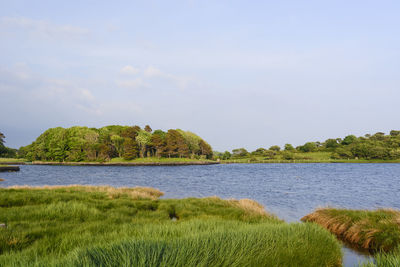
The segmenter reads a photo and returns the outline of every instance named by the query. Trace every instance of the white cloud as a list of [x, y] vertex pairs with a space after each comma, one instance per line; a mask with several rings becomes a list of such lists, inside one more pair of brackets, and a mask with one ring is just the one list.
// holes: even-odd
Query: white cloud
[[149, 87], [149, 84], [145, 83], [141, 78], [137, 78], [133, 80], [128, 80], [118, 81], [116, 82], [117, 86], [127, 88], [134, 89], [141, 88], [145, 88]]
[[139, 69], [129, 65], [125, 66], [120, 70], [121, 73], [126, 74], [130, 74], [134, 75], [139, 73], [140, 70]]
[[80, 83], [76, 83], [72, 81], [60, 79], [55, 79], [43, 77], [33, 71], [25, 64], [16, 64], [15, 66], [5, 69], [0, 69], [0, 92], [12, 98], [18, 99], [18, 102], [33, 106], [38, 109], [53, 106], [62, 109], [79, 109], [97, 115], [101, 113], [98, 107], [100, 103], [89, 89], [83, 88]]
[[187, 88], [189, 82], [193, 80], [192, 78], [184, 77], [173, 75], [169, 73], [164, 72], [159, 69], [152, 66], [150, 66], [144, 70], [144, 76], [148, 78], [160, 78], [166, 80], [175, 84], [178, 88], [183, 90]]
[[160, 70], [152, 66], [150, 66], [144, 70], [144, 75], [147, 77], [160, 77], [167, 78], [172, 75], [163, 72]]
[[84, 90], [81, 90], [82, 97], [87, 100], [91, 101], [94, 100], [94, 97], [92, 93], [87, 89], [82, 89]]
[[22, 17], [4, 17], [0, 19], [0, 27], [9, 29], [13, 30], [17, 28], [28, 31], [30, 34], [37, 35], [40, 37], [45, 37], [56, 38], [60, 37], [64, 38], [79, 37], [87, 36], [90, 32], [88, 29], [80, 27], [68, 25], [57, 25], [47, 21], [41, 20], [36, 20], [28, 18]]

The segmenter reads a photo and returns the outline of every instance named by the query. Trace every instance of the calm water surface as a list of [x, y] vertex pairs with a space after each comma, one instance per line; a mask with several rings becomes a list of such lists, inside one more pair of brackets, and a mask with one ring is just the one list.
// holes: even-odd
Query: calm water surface
[[[148, 186], [157, 188], [164, 192], [166, 198], [199, 197], [216, 195], [223, 198], [251, 198], [265, 205], [266, 209], [289, 222], [297, 221], [303, 216], [311, 212], [318, 207], [328, 206], [357, 209], [362, 208], [370, 209], [383, 207], [400, 209], [400, 164], [234, 164], [224, 165], [166, 167], [158, 166], [150, 167], [74, 166], [20, 166], [21, 171], [17, 173], [1, 173], [0, 178], [6, 179], [1, 186], [22, 185], [56, 185], [79, 184], [123, 186]], [[366, 260], [364, 257], [348, 249], [344, 248], [346, 266], [352, 266], [360, 260]]]

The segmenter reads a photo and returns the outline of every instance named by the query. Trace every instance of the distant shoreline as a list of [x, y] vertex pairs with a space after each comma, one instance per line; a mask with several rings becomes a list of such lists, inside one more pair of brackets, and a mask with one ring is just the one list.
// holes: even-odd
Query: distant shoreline
[[375, 164], [379, 163], [396, 164], [400, 164], [400, 161], [388, 161], [378, 160], [374, 161], [370, 160], [336, 160], [328, 161], [306, 160], [281, 160], [259, 161], [249, 161], [237, 160], [239, 161], [231, 160], [227, 161], [221, 160], [223, 161], [198, 161], [176, 162], [36, 162], [26, 162], [20, 161], [0, 162], [0, 168], [3, 165], [36, 165], [59, 166], [176, 166], [205, 165], [228, 164], [305, 164], [309, 163], [332, 164], [336, 164], [340, 163], [345, 164]]
[[395, 163], [399, 164], [400, 160], [352, 160], [354, 159], [346, 160], [272, 160], [258, 161], [260, 160], [255, 161], [239, 159], [237, 160], [223, 160], [219, 162], [222, 164], [275, 164], [280, 163], [284, 164], [303, 163], [364, 163], [362, 164], [371, 163]]
[[210, 161], [199, 161], [177, 162], [38, 162], [0, 162], [0, 165], [38, 165], [61, 166], [177, 166], [200, 165], [209, 165], [220, 164], [220, 162], [214, 161], [216, 162]]

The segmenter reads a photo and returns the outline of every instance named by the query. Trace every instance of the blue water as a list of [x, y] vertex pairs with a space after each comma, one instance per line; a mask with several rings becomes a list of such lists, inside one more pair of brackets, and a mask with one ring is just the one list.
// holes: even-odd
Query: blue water
[[[251, 198], [263, 204], [268, 211], [289, 222], [296, 221], [316, 208], [329, 206], [354, 209], [363, 208], [369, 209], [378, 208], [400, 208], [400, 164], [234, 164], [226, 165], [222, 165], [164, 167], [160, 166], [129, 167], [95, 166], [42, 166], [26, 165], [20, 166], [21, 171], [16, 173], [0, 173], [0, 178], [6, 179], [0, 186], [23, 185], [55, 185], [78, 184], [124, 186], [148, 186], [157, 188], [164, 192], [166, 198], [199, 197], [216, 195], [223, 198]], [[346, 266], [353, 266], [366, 258], [348, 249], [344, 248]]]

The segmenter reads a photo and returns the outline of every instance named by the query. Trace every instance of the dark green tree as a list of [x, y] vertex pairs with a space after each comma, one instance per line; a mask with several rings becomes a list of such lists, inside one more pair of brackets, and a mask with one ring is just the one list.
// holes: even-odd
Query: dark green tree
[[317, 146], [315, 142], [308, 142], [302, 146], [298, 147], [298, 151], [299, 150], [302, 152], [312, 152], [316, 150], [317, 148]]
[[327, 139], [324, 144], [325, 146], [325, 148], [330, 149], [334, 149], [338, 147], [339, 146], [339, 142], [338, 144], [337, 139]]
[[349, 145], [353, 143], [357, 140], [357, 137], [353, 135], [349, 135], [345, 137], [341, 143], [341, 144], [345, 145]]
[[5, 136], [1, 131], [0, 133], [0, 146], [4, 146], [5, 140], [4, 142]]
[[213, 155], [211, 146], [203, 140], [200, 140], [199, 142], [200, 152], [201, 150], [201, 155], [205, 155], [207, 159], [211, 159]]
[[139, 149], [137, 144], [135, 140], [129, 137], [126, 137], [124, 141], [124, 151], [123, 158], [127, 160], [131, 160], [136, 158], [138, 157]]
[[295, 151], [295, 147], [294, 149], [293, 145], [289, 144], [285, 144], [284, 149], [286, 151]]
[[151, 137], [151, 141], [152, 145], [155, 150], [155, 154], [158, 158], [159, 157], [163, 156], [166, 152], [166, 133], [160, 130], [155, 130]]
[[233, 149], [232, 152], [232, 157], [237, 158], [245, 157], [249, 156], [249, 152], [244, 148], [239, 148], [237, 149]]
[[273, 146], [272, 146], [268, 149], [271, 150], [276, 151], [280, 151], [281, 149], [279, 146], [275, 145]]
[[225, 151], [222, 156], [223, 161], [224, 160], [227, 160], [231, 158], [232, 156], [230, 152], [229, 151]]

